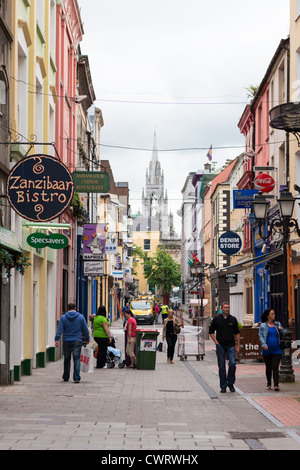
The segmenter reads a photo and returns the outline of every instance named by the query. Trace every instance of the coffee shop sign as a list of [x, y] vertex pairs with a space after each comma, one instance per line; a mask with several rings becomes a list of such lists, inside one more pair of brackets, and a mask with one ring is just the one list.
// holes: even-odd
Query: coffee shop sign
[[74, 184], [71, 174], [66, 166], [58, 159], [54, 157], [46, 155], [32, 155], [21, 160], [13, 167], [8, 177], [6, 190], [8, 199], [13, 209], [21, 216], [28, 220], [36, 222], [45, 222], [56, 218], [66, 210], [72, 201], [74, 190]]

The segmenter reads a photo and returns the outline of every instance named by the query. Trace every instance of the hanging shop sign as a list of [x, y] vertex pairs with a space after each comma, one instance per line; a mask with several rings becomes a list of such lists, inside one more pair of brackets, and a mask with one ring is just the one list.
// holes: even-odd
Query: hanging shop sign
[[110, 189], [110, 176], [107, 172], [89, 171], [76, 171], [72, 173], [74, 184], [75, 191], [82, 193], [107, 193]]
[[54, 249], [61, 249], [67, 247], [69, 243], [68, 237], [62, 234], [53, 234], [47, 235], [43, 233], [34, 233], [29, 235], [27, 238], [27, 242], [31, 247], [38, 248], [44, 248], [48, 247]]
[[56, 218], [66, 211], [72, 200], [74, 189], [74, 184], [71, 174], [68, 169], [61, 161], [54, 157], [46, 155], [32, 155], [21, 160], [13, 167], [8, 177], [7, 184], [7, 197], [12, 207], [19, 215], [28, 220], [35, 222], [45, 222]]
[[251, 208], [254, 197], [258, 192], [258, 189], [254, 190], [251, 189], [247, 190], [233, 190], [233, 207], [234, 209], [245, 208]]
[[238, 281], [238, 274], [234, 274], [230, 273], [232, 274], [225, 274], [225, 282], [228, 283], [237, 283]]
[[224, 254], [229, 255], [233, 255], [239, 252], [242, 247], [242, 241], [240, 237], [237, 233], [229, 231], [224, 233], [219, 237], [219, 248]]
[[95, 261], [85, 260], [84, 263], [84, 275], [87, 276], [94, 276], [92, 277], [103, 276], [104, 274], [104, 262], [102, 261]]
[[112, 272], [112, 276], [117, 279], [123, 279], [124, 275], [123, 270], [113, 270]]
[[106, 230], [106, 224], [84, 224], [83, 245], [83, 258], [93, 260], [99, 259], [97, 260], [103, 259], [105, 254], [106, 238], [107, 233]]
[[270, 192], [274, 189], [275, 185], [275, 181], [274, 181], [273, 177], [266, 173], [259, 173], [261, 174], [257, 175], [254, 181], [255, 185], [255, 187], [259, 190], [263, 192]]
[[113, 254], [118, 255], [118, 247], [116, 242], [106, 242], [105, 251], [106, 254], [111, 255]]

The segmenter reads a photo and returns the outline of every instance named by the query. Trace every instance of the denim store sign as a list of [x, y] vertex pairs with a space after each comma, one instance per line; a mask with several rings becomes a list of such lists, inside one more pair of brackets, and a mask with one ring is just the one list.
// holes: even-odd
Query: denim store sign
[[223, 233], [219, 238], [219, 248], [224, 254], [229, 255], [233, 255], [239, 252], [242, 247], [242, 241], [240, 237], [237, 233], [230, 231]]
[[56, 218], [66, 211], [72, 200], [74, 191], [74, 184], [71, 174], [68, 169], [61, 161], [54, 157], [46, 155], [32, 155], [21, 160], [13, 167], [8, 177], [6, 190], [8, 199], [12, 207], [19, 215], [28, 220], [35, 222], [45, 222]]

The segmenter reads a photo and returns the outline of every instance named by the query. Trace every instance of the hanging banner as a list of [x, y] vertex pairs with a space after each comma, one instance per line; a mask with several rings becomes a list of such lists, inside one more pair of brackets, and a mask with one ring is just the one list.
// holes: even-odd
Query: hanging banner
[[93, 260], [99, 259], [97, 260], [103, 259], [105, 254], [106, 238], [106, 224], [85, 224], [84, 227], [83, 258]]
[[13, 167], [8, 177], [6, 190], [8, 200], [12, 207], [19, 215], [28, 220], [35, 222], [45, 222], [56, 218], [66, 211], [72, 200], [74, 191], [74, 184], [71, 174], [68, 169], [61, 161], [54, 157], [46, 155], [32, 155], [21, 160]]

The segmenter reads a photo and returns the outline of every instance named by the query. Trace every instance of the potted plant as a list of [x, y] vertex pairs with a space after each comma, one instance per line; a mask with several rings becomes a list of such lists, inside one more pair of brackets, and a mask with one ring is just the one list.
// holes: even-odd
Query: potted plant
[[30, 266], [31, 264], [29, 261], [29, 257], [25, 256], [23, 253], [19, 254], [14, 254], [10, 252], [6, 249], [2, 247], [0, 247], [0, 264], [4, 269], [6, 273], [7, 277], [11, 277], [11, 269], [14, 268], [18, 271], [23, 275], [24, 275], [26, 267]]

